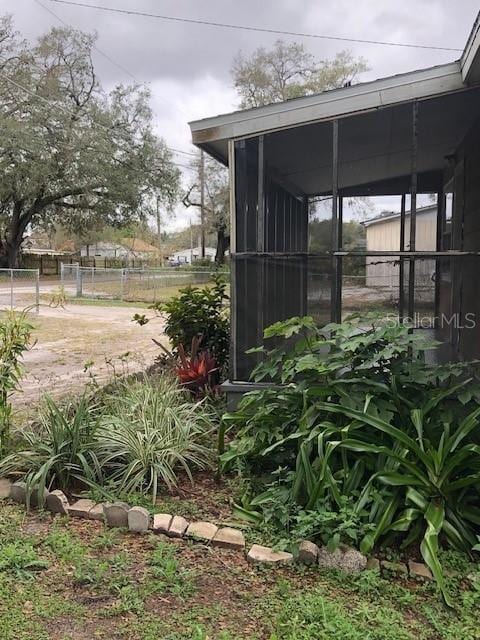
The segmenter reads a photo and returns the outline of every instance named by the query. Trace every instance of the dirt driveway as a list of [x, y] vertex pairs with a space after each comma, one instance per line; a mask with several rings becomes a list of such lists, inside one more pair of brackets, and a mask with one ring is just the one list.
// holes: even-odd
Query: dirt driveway
[[152, 337], [167, 341], [163, 334], [163, 323], [161, 319], [156, 319], [142, 327], [131, 320], [135, 313], [145, 313], [145, 309], [127, 307], [76, 305], [54, 308], [42, 305], [38, 316], [31, 314], [31, 320], [35, 327], [33, 335], [36, 342], [32, 349], [24, 355], [26, 374], [22, 384], [22, 392], [15, 395], [14, 404], [17, 409], [33, 409], [42, 395], [48, 393], [56, 397], [79, 391], [94, 377], [99, 381], [105, 381], [115, 373], [132, 372], [145, 369], [152, 363], [159, 352], [159, 347], [152, 342]]

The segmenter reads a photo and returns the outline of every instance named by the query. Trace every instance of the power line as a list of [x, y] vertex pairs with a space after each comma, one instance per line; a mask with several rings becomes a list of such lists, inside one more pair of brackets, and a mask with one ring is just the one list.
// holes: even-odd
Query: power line
[[157, 14], [90, 4], [71, 0], [48, 0], [55, 3], [86, 8], [94, 9], [106, 12], [128, 15], [134, 15], [168, 21], [209, 26], [234, 30], [239, 30], [307, 38], [330, 40], [363, 44], [380, 45], [386, 46], [460, 52], [464, 49], [448, 47], [396, 42], [344, 37], [322, 34], [287, 31], [277, 29], [218, 22], [189, 18]]
[[[95, 50], [112, 64], [122, 71], [136, 82], [141, 83], [128, 69], [116, 61], [112, 58], [105, 52], [95, 45], [93, 45], [94, 50]], [[40, 0], [33, 0], [57, 20], [65, 26], [70, 27], [70, 25], [54, 12], [43, 4]]]
[[[33, 97], [41, 101], [51, 108], [53, 106], [66, 115], [71, 118], [75, 118], [77, 114], [62, 106], [57, 104], [19, 83], [9, 76], [2, 72], [0, 72], [0, 77], [3, 77], [6, 81]], [[183, 151], [169, 146], [165, 144], [166, 148], [173, 153], [182, 154], [187, 156], [196, 157], [196, 153]], [[111, 128], [92, 119], [92, 125], [101, 128], [109, 133], [111, 132]], [[172, 161], [172, 163], [180, 167], [189, 168], [187, 165], [183, 165]], [[42, 71], [44, 70], [38, 65], [34, 64], [35, 67]], [[78, 137], [77, 133], [73, 130], [71, 131]]]
[[[112, 64], [122, 71], [139, 84], [146, 84], [139, 80], [134, 74], [104, 51], [94, 44], [92, 48], [96, 51]], [[53, 11], [47, 7], [39, 0], [33, 0], [57, 20], [65, 26], [70, 27], [72, 26], [64, 20]], [[182, 108], [166, 100], [161, 96], [157, 96], [164, 104], [175, 109], [179, 109], [186, 117], [186, 115]]]
[[167, 147], [170, 148], [168, 149], [176, 153], [194, 157], [197, 157], [198, 154], [192, 152], [188, 152], [171, 147]]

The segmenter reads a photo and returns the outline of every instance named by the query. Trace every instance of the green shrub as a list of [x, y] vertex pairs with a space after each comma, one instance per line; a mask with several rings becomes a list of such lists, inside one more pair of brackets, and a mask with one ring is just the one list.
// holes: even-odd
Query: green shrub
[[26, 312], [18, 314], [14, 312], [9, 312], [0, 319], [0, 457], [5, 454], [8, 446], [11, 422], [12, 407], [9, 398], [12, 392], [18, 389], [19, 383], [23, 373], [23, 368], [21, 362], [22, 355], [29, 348], [33, 326], [28, 322]]
[[94, 450], [102, 468], [108, 476], [111, 488], [118, 492], [146, 491], [151, 493], [154, 503], [161, 483], [170, 488], [177, 484], [177, 473], [180, 468], [191, 478], [192, 470], [211, 468], [213, 457], [210, 442], [214, 426], [213, 416], [205, 402], [192, 402], [187, 393], [179, 389], [173, 378], [163, 376], [153, 383], [146, 378], [141, 381], [120, 384], [111, 396], [106, 398], [107, 405], [95, 438]]
[[270, 378], [284, 387], [253, 392], [243, 399], [236, 414], [225, 416], [226, 423], [238, 429], [222, 460], [227, 466], [239, 461], [254, 471], [262, 468], [265, 477], [257, 479], [255, 497], [242, 505], [253, 517], [271, 521], [297, 535], [313, 535], [333, 546], [342, 540], [357, 543], [366, 554], [377, 544], [390, 544], [393, 540], [404, 546], [420, 542], [420, 550], [448, 601], [437, 551], [441, 540], [451, 547], [469, 553], [476, 542], [475, 530], [480, 523], [480, 405], [480, 389], [475, 379], [468, 376], [468, 364], [426, 366], [425, 351], [433, 345], [400, 324], [366, 323], [357, 318], [319, 330], [311, 318], [295, 318], [266, 329], [266, 337], [295, 338], [293, 346], [286, 352], [279, 348], [269, 351], [254, 373], [256, 379]]
[[98, 423], [98, 407], [84, 394], [80, 399], [59, 405], [47, 395], [40, 409], [38, 423], [27, 429], [22, 429], [20, 448], [6, 456], [0, 463], [0, 475], [15, 473], [24, 473], [29, 491], [36, 490], [41, 497], [45, 488], [71, 489], [75, 487], [100, 482], [102, 478], [100, 466], [93, 452], [93, 443]]
[[153, 307], [166, 318], [165, 332], [169, 339], [173, 348], [177, 349], [180, 344], [189, 349], [196, 337], [202, 336], [200, 349], [209, 351], [211, 355], [215, 357], [220, 366], [224, 366], [228, 359], [229, 345], [229, 315], [224, 303], [227, 298], [225, 281], [222, 276], [218, 274], [215, 278], [215, 284], [211, 287], [188, 287], [181, 289], [179, 295], [167, 302], [158, 304]]

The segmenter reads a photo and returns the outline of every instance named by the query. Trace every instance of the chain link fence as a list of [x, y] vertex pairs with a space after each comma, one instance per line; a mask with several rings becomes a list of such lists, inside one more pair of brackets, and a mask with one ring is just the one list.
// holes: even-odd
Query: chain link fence
[[40, 292], [39, 273], [39, 269], [12, 269], [4, 268], [0, 270], [0, 310], [21, 310], [28, 309], [39, 313]]
[[207, 284], [213, 281], [213, 277], [217, 272], [210, 270], [187, 270], [181, 267], [177, 268], [172, 267], [152, 269], [82, 267], [78, 264], [61, 264], [61, 284], [66, 294], [77, 297], [118, 300], [128, 302], [141, 302], [154, 303], [165, 300], [170, 294], [174, 295], [181, 287]]

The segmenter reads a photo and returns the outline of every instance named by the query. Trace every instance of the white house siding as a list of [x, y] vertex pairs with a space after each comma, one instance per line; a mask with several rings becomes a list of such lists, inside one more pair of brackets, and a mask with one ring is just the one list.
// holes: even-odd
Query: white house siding
[[[180, 251], [174, 253], [171, 258], [176, 262], [188, 264], [197, 260], [201, 259], [201, 247], [196, 247], [192, 249], [187, 249]], [[209, 247], [205, 247], [205, 259], [213, 261], [215, 257], [216, 251], [214, 248]]]
[[81, 247], [80, 253], [82, 257], [89, 257], [93, 258], [97, 257], [106, 258], [123, 258], [129, 255], [128, 249], [116, 243], [102, 242], [94, 243], [89, 245], [85, 245]]
[[[365, 223], [366, 229], [367, 251], [395, 251], [400, 249], [400, 216]], [[370, 287], [384, 287], [388, 289], [398, 289], [399, 279], [399, 266], [395, 258], [377, 257], [367, 257], [366, 264], [366, 285]], [[416, 227], [416, 251], [436, 251], [436, 206], [417, 212]], [[417, 288], [422, 286], [431, 287], [432, 278], [435, 268], [435, 260], [417, 260], [415, 269]], [[405, 223], [405, 234], [406, 250], [409, 250], [410, 224], [410, 217], [407, 212]]]

